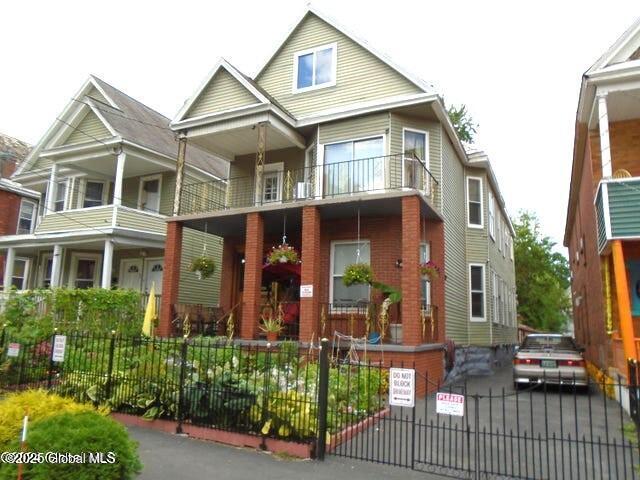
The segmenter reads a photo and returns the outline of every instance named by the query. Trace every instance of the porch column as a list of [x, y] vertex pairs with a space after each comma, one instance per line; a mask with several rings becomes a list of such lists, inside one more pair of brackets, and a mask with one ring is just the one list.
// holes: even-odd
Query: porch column
[[11, 247], [7, 249], [4, 276], [3, 283], [4, 291], [6, 292], [10, 290], [12, 285], [12, 279], [14, 270], [15, 254], [15, 248]]
[[623, 344], [625, 359], [638, 359], [638, 355], [636, 348], [634, 328], [631, 313], [631, 307], [626, 268], [621, 240], [613, 240], [611, 246], [617, 298], [620, 329]]
[[602, 178], [610, 178], [612, 175], [612, 160], [610, 146], [609, 124], [607, 106], [607, 93], [598, 93], [598, 108], [599, 128], [600, 140], [601, 160]]
[[57, 164], [53, 163], [51, 167], [50, 177], [48, 185], [46, 201], [44, 216], [54, 212], [55, 208], [55, 202], [57, 191]]
[[174, 195], [173, 214], [174, 216], [179, 215], [180, 211], [181, 199], [184, 174], [184, 169], [186, 157], [187, 138], [185, 133], [180, 133], [178, 141], [178, 153], [176, 167], [176, 182]]
[[50, 283], [51, 288], [55, 288], [60, 286], [61, 282], [62, 258], [63, 250], [61, 245], [55, 244], [54, 247], [52, 259], [52, 267]]
[[402, 295], [401, 308], [401, 319], [403, 327], [403, 345], [417, 345], [421, 343], [420, 302], [421, 298], [419, 265], [420, 257], [420, 200], [417, 195], [402, 197], [402, 263], [401, 286]]
[[108, 238], [104, 243], [104, 249], [102, 271], [102, 275], [101, 288], [106, 289], [110, 289], [111, 287], [112, 272], [113, 254], [114, 247], [112, 241]]
[[255, 203], [259, 205], [262, 201], [262, 185], [264, 169], [266, 145], [266, 126], [264, 123], [260, 123], [257, 128], [258, 134], [257, 148], [255, 170]]
[[114, 206], [118, 206], [122, 204], [122, 192], [123, 178], [126, 155], [123, 151], [117, 157], [116, 172], [114, 185], [113, 204]]
[[240, 338], [247, 339], [254, 339], [258, 330], [259, 312], [261, 297], [262, 270], [264, 247], [264, 221], [262, 215], [257, 212], [247, 214], [246, 221], [244, 283], [243, 293], [242, 320], [240, 326]]
[[301, 285], [312, 285], [313, 293], [311, 297], [300, 298], [300, 313], [299, 336], [300, 341], [306, 342], [311, 341], [312, 337], [319, 338], [320, 333], [318, 329], [320, 274], [321, 265], [320, 254], [320, 231], [321, 221], [319, 209], [314, 206], [303, 207], [302, 218], [301, 263]]
[[171, 221], [167, 223], [167, 229], [165, 245], [161, 303], [159, 323], [157, 333], [160, 336], [170, 336], [172, 333], [172, 324], [174, 313], [174, 305], [178, 302], [182, 246], [183, 236], [183, 225], [181, 222]]

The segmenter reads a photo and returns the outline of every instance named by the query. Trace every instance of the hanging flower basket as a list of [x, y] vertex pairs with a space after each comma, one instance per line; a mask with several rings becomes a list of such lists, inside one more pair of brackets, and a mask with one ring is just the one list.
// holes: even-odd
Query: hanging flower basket
[[373, 280], [373, 273], [369, 264], [365, 263], [356, 263], [348, 265], [345, 269], [342, 280], [344, 285], [347, 286], [362, 284], [370, 284]]
[[272, 265], [280, 263], [299, 264], [299, 255], [295, 248], [285, 243], [276, 247], [274, 246], [271, 250], [267, 257], [267, 262]]
[[440, 273], [440, 269], [437, 264], [430, 260], [430, 261], [422, 263], [419, 266], [420, 270], [420, 274], [424, 277], [429, 281], [433, 281], [439, 278]]
[[193, 259], [190, 265], [189, 271], [194, 272], [199, 280], [205, 279], [211, 277], [215, 270], [215, 262], [213, 258], [205, 256], [201, 256]]

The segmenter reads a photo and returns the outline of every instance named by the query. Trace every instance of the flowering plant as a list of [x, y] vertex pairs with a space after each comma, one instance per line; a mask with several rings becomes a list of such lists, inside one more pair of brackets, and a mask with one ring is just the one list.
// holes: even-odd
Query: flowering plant
[[199, 279], [205, 279], [210, 277], [214, 273], [215, 269], [215, 262], [213, 258], [206, 256], [201, 256], [193, 259], [189, 267], [189, 271], [194, 272]]
[[279, 263], [286, 263], [295, 264], [299, 263], [299, 255], [295, 248], [285, 243], [280, 245], [272, 247], [270, 252], [267, 257], [268, 263], [273, 265]]
[[420, 270], [420, 274], [426, 277], [430, 281], [436, 280], [440, 274], [440, 269], [438, 265], [433, 261], [429, 260], [429, 261], [421, 263], [419, 266]]
[[356, 264], [351, 264], [346, 267], [342, 278], [344, 286], [349, 286], [359, 284], [370, 284], [373, 279], [373, 272], [369, 264], [365, 263], [354, 263]]

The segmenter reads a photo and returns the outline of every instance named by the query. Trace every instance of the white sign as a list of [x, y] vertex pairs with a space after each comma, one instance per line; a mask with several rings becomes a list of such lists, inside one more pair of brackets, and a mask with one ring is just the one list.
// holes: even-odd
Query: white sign
[[313, 285], [301, 285], [300, 288], [300, 297], [303, 298], [312, 298], [313, 296]]
[[64, 357], [66, 345], [66, 335], [54, 335], [54, 341], [52, 355], [52, 361], [57, 362], [64, 362]]
[[436, 413], [440, 414], [460, 416], [464, 416], [464, 403], [465, 399], [464, 395], [438, 392], [436, 398]]
[[390, 368], [389, 391], [389, 404], [391, 405], [409, 407], [414, 407], [415, 403], [415, 369], [394, 368]]
[[20, 348], [20, 344], [18, 343], [9, 343], [7, 352], [7, 356], [10, 357], [18, 357], [19, 355]]

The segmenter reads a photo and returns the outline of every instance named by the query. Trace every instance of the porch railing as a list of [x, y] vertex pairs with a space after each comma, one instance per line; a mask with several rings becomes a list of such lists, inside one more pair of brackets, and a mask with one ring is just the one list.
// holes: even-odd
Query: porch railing
[[265, 170], [257, 183], [257, 175], [231, 177], [225, 180], [187, 184], [183, 188], [180, 207], [180, 214], [192, 214], [247, 207], [362, 194], [402, 190], [416, 190], [426, 197], [432, 200], [436, 198], [439, 184], [424, 162], [413, 155], [397, 154], [391, 155], [328, 163], [322, 165], [277, 171]]

